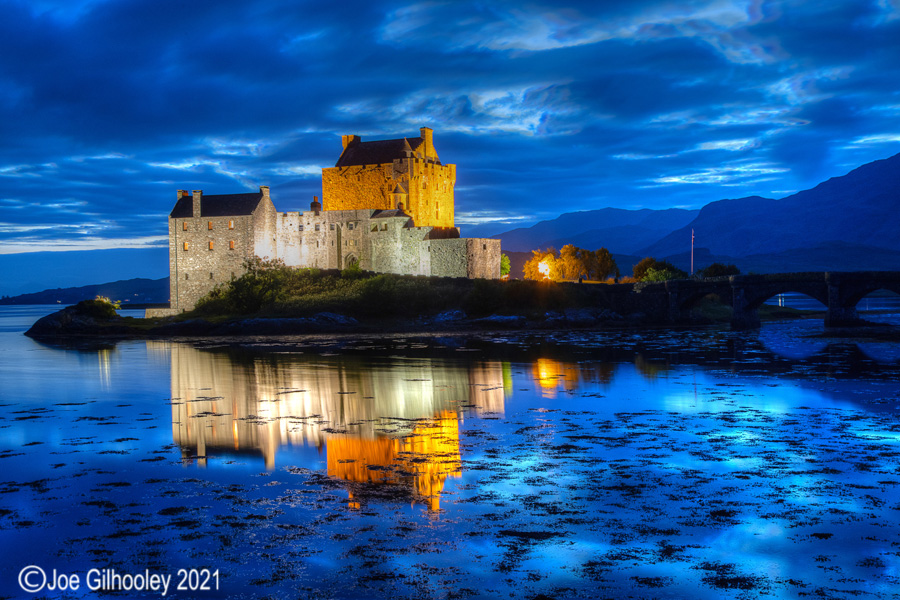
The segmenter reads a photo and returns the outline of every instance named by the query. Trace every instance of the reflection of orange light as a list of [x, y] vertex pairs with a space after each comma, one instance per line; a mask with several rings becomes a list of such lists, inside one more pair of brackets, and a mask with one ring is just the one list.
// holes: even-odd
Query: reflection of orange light
[[545, 358], [540, 358], [532, 365], [533, 376], [538, 382], [543, 391], [543, 396], [549, 398], [554, 398], [561, 382], [565, 384], [565, 390], [574, 389], [578, 382], [578, 375], [577, 366], [573, 364], [565, 363]]
[[238, 427], [237, 420], [233, 420], [233, 439], [235, 451], [239, 449], [239, 442]]
[[[459, 433], [457, 415], [451, 411], [442, 411], [438, 417], [415, 426], [410, 436], [402, 439], [388, 438], [363, 439], [348, 437], [330, 437], [327, 441], [327, 471], [329, 476], [360, 483], [387, 483], [398, 484], [411, 480], [413, 489], [417, 494], [426, 497], [430, 510], [438, 510], [444, 483], [448, 476], [460, 477], [460, 466]], [[360, 503], [353, 501], [350, 507], [358, 507]]]
[[546, 259], [538, 264], [538, 271], [543, 275], [545, 279], [550, 279], [550, 267], [549, 263]]
[[558, 384], [558, 379], [560, 368], [560, 364], [556, 361], [549, 359], [542, 358], [535, 361], [533, 369], [534, 375], [538, 380], [539, 384], [542, 388], [555, 390]]

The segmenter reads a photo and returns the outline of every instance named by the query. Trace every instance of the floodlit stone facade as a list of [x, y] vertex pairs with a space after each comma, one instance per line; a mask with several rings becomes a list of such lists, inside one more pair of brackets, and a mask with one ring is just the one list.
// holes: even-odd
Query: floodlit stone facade
[[[469, 278], [500, 278], [500, 240], [462, 238], [454, 224], [453, 187], [455, 183], [455, 165], [441, 165], [432, 143], [431, 129], [422, 128], [422, 138], [361, 142], [357, 136], [344, 136], [344, 151], [335, 168], [323, 169], [324, 206], [314, 199], [308, 211], [277, 212], [265, 185], [257, 193], [205, 195], [200, 191], [178, 191], [176, 204], [169, 218], [170, 308], [148, 310], [148, 316], [159, 316], [187, 311], [216, 286], [244, 273], [244, 260], [253, 257], [283, 260], [288, 266], [341, 270], [357, 262], [363, 271], [412, 275]], [[399, 154], [388, 163], [368, 165], [348, 164], [359, 160], [381, 160]]]
[[454, 227], [454, 189], [456, 181], [456, 164], [442, 165], [434, 146], [432, 129], [420, 128], [420, 137], [363, 142], [359, 136], [349, 135], [342, 138], [343, 151], [335, 167], [322, 170], [323, 209], [330, 210], [381, 209], [386, 210], [399, 208], [411, 216], [417, 226]]

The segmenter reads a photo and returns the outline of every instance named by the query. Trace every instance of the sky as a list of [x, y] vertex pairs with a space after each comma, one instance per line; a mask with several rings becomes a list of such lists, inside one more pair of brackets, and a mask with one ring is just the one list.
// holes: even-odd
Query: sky
[[46, 251], [165, 247], [168, 215], [179, 189], [202, 189], [207, 194], [240, 193], [268, 184], [279, 211], [307, 209], [313, 195], [321, 195], [321, 169], [336, 164], [343, 134], [360, 134], [364, 140], [419, 136], [419, 127], [431, 127], [441, 162], [457, 164], [456, 219], [465, 236], [491, 235], [568, 212], [601, 208], [698, 208], [714, 200], [758, 195], [779, 198], [900, 151], [900, 0], [769, 2], [751, 0], [587, 2], [423, 1], [313, 2], [266, 0], [0, 0], [0, 254]]

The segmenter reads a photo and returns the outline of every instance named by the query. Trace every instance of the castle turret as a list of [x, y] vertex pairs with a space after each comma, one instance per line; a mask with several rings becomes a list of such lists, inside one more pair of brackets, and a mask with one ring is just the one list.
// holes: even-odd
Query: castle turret
[[349, 147], [355, 146], [361, 142], [361, 137], [358, 135], [342, 135], [342, 143], [343, 149], [347, 149]]
[[192, 217], [200, 217], [201, 215], [202, 190], [193, 190], [192, 193]]

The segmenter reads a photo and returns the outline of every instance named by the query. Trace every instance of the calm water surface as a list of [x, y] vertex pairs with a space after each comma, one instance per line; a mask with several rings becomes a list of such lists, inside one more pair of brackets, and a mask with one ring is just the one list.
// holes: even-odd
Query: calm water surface
[[[900, 586], [900, 344], [875, 337], [821, 337], [822, 320], [766, 323], [761, 331], [738, 334], [720, 330], [480, 334], [468, 337], [301, 337], [250, 340], [136, 341], [63, 347], [40, 344], [21, 335], [37, 317], [57, 307], [0, 307], [0, 598], [103, 598], [109, 594], [87, 590], [25, 594], [16, 579], [28, 564], [84, 578], [89, 569], [176, 575], [179, 569], [218, 569], [218, 591], [168, 591], [168, 598], [696, 598], [898, 597]], [[131, 591], [119, 597], [160, 597], [160, 593]], [[900, 326], [898, 315], [878, 315], [879, 319]]]

